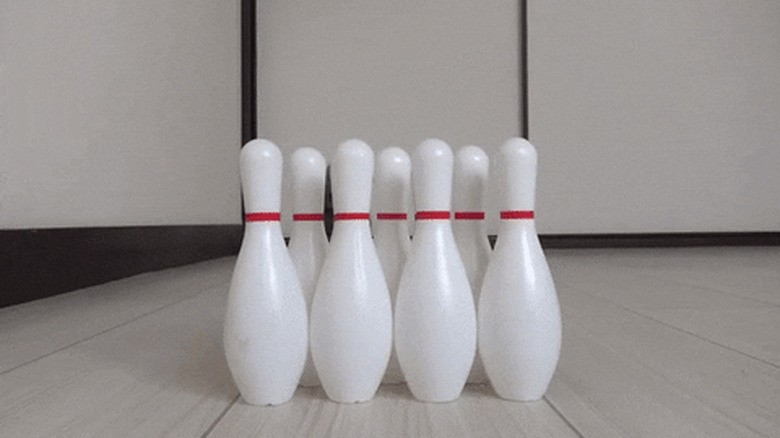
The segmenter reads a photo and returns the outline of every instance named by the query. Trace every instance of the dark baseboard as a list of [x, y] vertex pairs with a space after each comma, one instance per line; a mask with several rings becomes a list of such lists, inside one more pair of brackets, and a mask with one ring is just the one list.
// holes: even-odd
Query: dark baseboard
[[653, 247], [688, 247], [711, 246], [771, 246], [780, 245], [780, 232], [703, 232], [699, 233], [651, 233], [629, 234], [559, 234], [541, 235], [540, 240], [544, 248], [630, 248]]
[[[582, 248], [586, 249], [605, 248], [639, 248], [662, 247], [691, 247], [714, 246], [775, 246], [780, 245], [780, 232], [713, 232], [709, 233], [647, 233], [625, 234], [543, 234], [538, 237], [544, 249], [561, 249]], [[491, 246], [495, 245], [496, 235], [488, 236]]]
[[743, 233], [658, 233], [636, 234], [550, 234], [539, 236], [544, 248], [662, 248], [696, 246], [769, 246], [780, 245], [780, 232], [747, 232]]
[[[729, 246], [780, 246], [780, 232], [712, 232], [710, 233], [646, 233], [624, 234], [545, 234], [539, 235], [540, 242], [545, 249], [564, 249], [629, 248], [678, 247]], [[488, 237], [491, 247], [495, 246], [497, 235], [489, 235]]]
[[242, 231], [242, 225], [208, 225], [204, 226], [154, 226], [0, 230], [0, 278], [3, 282], [0, 297], [0, 307], [26, 302], [146, 272], [183, 265], [237, 253], [240, 246]]

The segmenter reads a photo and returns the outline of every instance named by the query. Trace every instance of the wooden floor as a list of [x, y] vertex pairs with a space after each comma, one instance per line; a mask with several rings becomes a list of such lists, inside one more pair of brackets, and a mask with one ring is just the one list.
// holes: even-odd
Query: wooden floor
[[72, 436], [299, 437], [441, 436], [512, 437], [530, 436], [579, 437], [728, 437], [780, 437], [780, 248], [740, 248], [573, 250], [548, 251], [564, 314], [562, 358], [545, 399], [527, 404], [499, 400], [489, 387], [468, 387], [458, 401], [446, 404], [425, 404], [414, 401], [405, 386], [383, 386], [372, 403], [343, 406], [327, 401], [321, 389], [299, 389], [291, 403], [277, 407], [252, 407], [241, 401], [230, 377], [222, 352], [221, 329], [227, 287], [234, 259], [227, 258], [139, 276], [43, 300], [0, 310], [0, 437]]

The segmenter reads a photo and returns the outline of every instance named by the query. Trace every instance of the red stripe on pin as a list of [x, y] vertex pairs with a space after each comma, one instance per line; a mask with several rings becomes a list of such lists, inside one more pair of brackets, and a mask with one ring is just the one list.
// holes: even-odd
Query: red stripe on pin
[[450, 211], [418, 211], [415, 215], [415, 220], [430, 220], [445, 219], [450, 220]]
[[376, 216], [378, 220], [406, 220], [407, 218], [407, 214], [405, 213], [389, 213], [385, 212], [383, 213], [377, 213]]
[[324, 220], [324, 214], [316, 213], [297, 213], [293, 215], [293, 221], [320, 221]]
[[463, 211], [459, 212], [455, 212], [453, 217], [457, 220], [483, 220], [485, 217], [485, 213], [481, 211]]
[[334, 214], [334, 221], [345, 220], [367, 220], [370, 218], [370, 214], [366, 212], [367, 213], [359, 212], [347, 212], [345, 213], [340, 213]]
[[534, 219], [534, 211], [530, 210], [531, 211], [519, 210], [513, 210], [511, 211], [501, 211], [500, 216], [501, 219]]
[[251, 213], [245, 213], [245, 220], [248, 222], [275, 221], [281, 221], [281, 214], [278, 212], [255, 212]]

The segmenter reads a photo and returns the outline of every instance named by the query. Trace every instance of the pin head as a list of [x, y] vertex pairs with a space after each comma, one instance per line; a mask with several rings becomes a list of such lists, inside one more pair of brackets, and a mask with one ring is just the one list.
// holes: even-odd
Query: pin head
[[246, 213], [259, 212], [278, 212], [280, 208], [282, 171], [282, 155], [278, 147], [268, 140], [260, 139], [250, 140], [240, 151], [240, 169], [245, 209]]
[[374, 155], [372, 150], [364, 141], [352, 139], [344, 142], [338, 146], [332, 165], [331, 179], [333, 194], [334, 213], [359, 212], [369, 212], [374, 164]]
[[533, 211], [535, 202], [535, 191], [537, 171], [537, 152], [530, 142], [522, 138], [511, 138], [499, 150], [496, 166], [500, 199], [500, 209], [504, 211]]
[[449, 211], [451, 204], [453, 157], [451, 149], [444, 141], [437, 139], [429, 139], [422, 142], [415, 152], [413, 160], [413, 187], [415, 203], [417, 211]]
[[291, 166], [293, 183], [294, 203], [293, 210], [297, 213], [322, 213], [324, 206], [324, 201], [326, 170], [327, 164], [325, 159], [321, 153], [313, 148], [305, 147], [296, 150], [291, 157]]
[[396, 147], [391, 147], [383, 150], [377, 157], [377, 167], [375, 177], [374, 207], [380, 212], [406, 212], [408, 207], [411, 178], [411, 161], [409, 156], [403, 149]]
[[475, 212], [484, 210], [483, 201], [487, 183], [489, 170], [489, 161], [488, 157], [482, 149], [476, 146], [465, 146], [458, 151], [455, 158], [453, 184], [454, 188], [453, 201], [453, 209], [456, 211], [473, 211]]

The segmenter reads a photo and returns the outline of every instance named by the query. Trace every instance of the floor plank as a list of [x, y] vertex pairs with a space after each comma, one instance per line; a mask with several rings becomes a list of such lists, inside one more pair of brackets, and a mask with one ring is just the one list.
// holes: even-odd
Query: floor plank
[[754, 437], [761, 436], [733, 419], [727, 417], [696, 398], [624, 351], [606, 345], [593, 335], [580, 331], [578, 325], [567, 321], [563, 354], [557, 372], [547, 396], [550, 401], [584, 436], [699, 437]]
[[658, 320], [679, 328], [716, 343], [780, 368], [780, 309], [771, 307], [759, 309], [669, 309], [654, 311], [647, 311], [647, 314]]
[[[728, 295], [743, 299], [776, 306], [780, 305], [780, 247], [744, 247], [728, 248], [710, 247], [705, 248], [604, 249], [575, 251], [571, 250], [556, 250], [556, 261], [559, 267], [570, 268], [560, 271], [564, 275], [572, 272], [585, 271], [586, 275], [592, 272], [594, 267], [601, 269], [604, 274], [649, 277], [651, 282], [660, 281], [666, 284], [680, 284], [710, 290], [713, 294]], [[571, 257], [577, 263], [565, 263]]]
[[[755, 269], [747, 267], [739, 274], [734, 276], [734, 270], [730, 269], [716, 270], [700, 270], [684, 272], [678, 269], [670, 269], [658, 272], [654, 275], [676, 280], [688, 284], [692, 284], [729, 294], [754, 300], [777, 307], [780, 306], [780, 278], [768, 269]], [[779, 261], [776, 270], [780, 272], [780, 263]]]
[[3, 437], [56, 436], [133, 436], [144, 437], [165, 435], [196, 436], [206, 431], [237, 394], [229, 374], [222, 351], [221, 330], [226, 292], [223, 286], [212, 288], [184, 300], [0, 376], [0, 426]]
[[622, 270], [604, 269], [596, 269], [586, 270], [582, 269], [576, 273], [568, 272], [564, 275], [556, 275], [556, 285], [575, 287], [597, 296], [607, 298], [624, 307], [637, 310], [646, 309], [707, 309], [740, 308], [757, 309], [767, 306], [762, 302], [703, 287], [684, 284], [663, 278], [654, 277]]
[[459, 399], [451, 403], [431, 404], [414, 401], [410, 392], [402, 385], [383, 385], [372, 402], [357, 404], [339, 404], [328, 401], [322, 389], [299, 388], [291, 403], [274, 407], [255, 407], [240, 401], [234, 405], [209, 436], [216, 437], [273, 436], [308, 437], [422, 436], [429, 437], [461, 437], [484, 436], [507, 437], [575, 437], [579, 435], [545, 402], [521, 403], [500, 400], [486, 385], [468, 385]]
[[346, 406], [328, 401], [321, 389], [299, 389], [291, 403], [276, 407], [253, 407], [240, 400], [226, 367], [221, 340], [222, 319], [233, 258], [152, 273], [32, 303], [0, 310], [0, 387], [0, 436], [331, 436], [449, 436], [728, 437], [775, 436], [780, 427], [779, 307], [778, 291], [780, 250], [761, 248], [700, 248], [688, 249], [596, 250], [553, 250], [548, 253], [564, 315], [564, 335], [561, 362], [544, 401], [518, 404], [498, 399], [488, 386], [468, 386], [459, 400], [445, 404], [416, 403], [404, 385], [383, 386], [373, 402]]
[[6, 308], [0, 310], [0, 375], [26, 363], [170, 305], [209, 289], [228, 285], [234, 258], [228, 257], [200, 263], [137, 276], [45, 299]]
[[596, 317], [586, 308], [582, 313], [574, 301], [565, 298], [570, 295], [588, 295], [575, 289], [564, 288], [559, 291], [562, 301], [566, 302], [564, 319], [570, 331], [586, 334], [599, 343], [622, 355], [644, 365], [672, 385], [713, 410], [751, 430], [765, 436], [772, 436], [775, 431], [780, 429], [780, 373], [777, 368], [734, 351], [726, 349], [674, 328], [621, 308], [602, 299], [591, 297], [591, 301], [599, 303], [602, 313]]
[[[659, 250], [640, 252], [632, 249], [619, 258], [620, 251], [608, 254], [601, 251], [586, 260], [576, 259], [566, 264], [566, 256], [556, 261], [554, 272], [559, 287], [571, 287], [669, 325], [771, 364], [780, 365], [780, 339], [776, 334], [780, 332], [780, 307], [770, 303], [767, 279], [775, 278], [765, 264], [756, 262], [754, 252], [741, 249], [728, 251], [729, 264], [709, 253], [701, 258], [707, 260], [707, 268], [703, 268], [701, 259], [692, 257], [689, 251], [668, 249], [658, 257]], [[676, 270], [686, 266], [693, 271], [672, 280], [665, 275], [672, 267]], [[716, 288], [703, 280], [714, 274], [722, 279], [731, 278], [729, 282], [720, 283]], [[780, 297], [780, 277], [776, 277], [774, 296]], [[758, 254], [770, 254], [774, 257], [775, 252], [760, 250]], [[756, 266], [767, 271], [756, 276]], [[738, 278], [750, 278], [750, 281], [739, 283]], [[647, 261], [642, 266], [637, 259]], [[654, 256], [648, 260], [648, 253]], [[716, 254], [724, 250], [717, 249]]]

